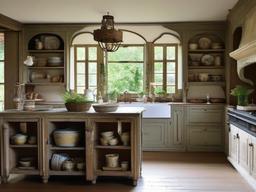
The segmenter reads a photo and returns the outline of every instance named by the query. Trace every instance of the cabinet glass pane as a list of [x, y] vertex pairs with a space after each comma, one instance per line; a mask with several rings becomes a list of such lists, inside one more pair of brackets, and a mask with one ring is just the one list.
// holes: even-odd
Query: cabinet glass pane
[[175, 73], [175, 63], [173, 62], [167, 62], [167, 73]]
[[4, 85], [1, 84], [0, 87], [0, 102], [4, 101]]
[[161, 46], [155, 46], [154, 49], [154, 60], [163, 60], [163, 47]]
[[155, 62], [154, 67], [154, 69], [155, 73], [163, 73], [163, 63], [161, 62]]
[[88, 70], [89, 74], [96, 74], [97, 72], [97, 63], [95, 62], [90, 62], [89, 65]]
[[167, 86], [167, 93], [175, 93], [175, 86]]
[[85, 56], [85, 48], [81, 47], [77, 47], [77, 60], [85, 60], [86, 59]]
[[85, 63], [83, 62], [77, 62], [77, 71], [78, 75], [80, 73], [85, 73]]
[[4, 60], [4, 33], [0, 33], [0, 60]]
[[4, 83], [4, 63], [2, 62], [0, 62], [0, 83]]
[[167, 74], [167, 85], [175, 85], [175, 74]]
[[97, 48], [95, 47], [89, 47], [88, 56], [90, 61], [91, 60], [97, 60]]
[[85, 75], [77, 75], [77, 86], [85, 86]]
[[167, 60], [175, 60], [176, 55], [175, 54], [175, 47], [173, 46], [168, 46], [167, 49]]

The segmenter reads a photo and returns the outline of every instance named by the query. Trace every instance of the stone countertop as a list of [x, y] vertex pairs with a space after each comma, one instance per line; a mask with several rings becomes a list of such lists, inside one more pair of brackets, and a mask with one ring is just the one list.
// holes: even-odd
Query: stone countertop
[[142, 107], [118, 107], [118, 109], [114, 112], [103, 113], [95, 112], [92, 106], [89, 111], [83, 112], [69, 112], [65, 109], [67, 108], [54, 108], [49, 110], [29, 111], [20, 111], [15, 109], [11, 109], [0, 112], [0, 116], [6, 114], [27, 114], [27, 115], [31, 114], [35, 115], [35, 114], [39, 115], [44, 114], [54, 114], [59, 115], [57, 114], [64, 115], [104, 115], [135, 115], [143, 113], [143, 111], [146, 109]]

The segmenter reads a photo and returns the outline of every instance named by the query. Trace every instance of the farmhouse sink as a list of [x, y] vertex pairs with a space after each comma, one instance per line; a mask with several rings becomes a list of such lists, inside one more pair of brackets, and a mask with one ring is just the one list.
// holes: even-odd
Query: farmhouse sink
[[125, 103], [121, 102], [120, 101], [119, 106], [128, 107], [144, 107], [145, 109], [145, 111], [143, 113], [143, 118], [171, 118], [171, 106], [167, 103], [147, 103], [139, 102]]

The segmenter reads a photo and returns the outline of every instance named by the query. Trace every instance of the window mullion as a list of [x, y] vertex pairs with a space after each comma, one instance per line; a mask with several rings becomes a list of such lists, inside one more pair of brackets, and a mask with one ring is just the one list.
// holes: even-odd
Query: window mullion
[[165, 91], [166, 93], [167, 87], [167, 47], [165, 46], [163, 46], [163, 91]]
[[74, 49], [74, 86], [75, 84], [74, 89], [76, 93], [77, 91], [77, 85], [78, 87], [77, 82], [77, 47], [75, 44]]
[[89, 82], [88, 84], [89, 80], [89, 70], [88, 72], [89, 66], [89, 58], [88, 60], [89, 56], [89, 52], [88, 54], [89, 50], [89, 48], [87, 45], [85, 48], [85, 58], [86, 56], [85, 61], [85, 89], [88, 89], [89, 87]]

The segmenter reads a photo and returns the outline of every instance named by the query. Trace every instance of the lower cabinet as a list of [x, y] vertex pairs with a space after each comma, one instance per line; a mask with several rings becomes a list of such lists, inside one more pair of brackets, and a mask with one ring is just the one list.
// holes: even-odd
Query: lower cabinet
[[229, 154], [228, 158], [229, 160], [233, 165], [245, 178], [256, 190], [256, 138], [248, 133], [239, 128], [232, 124], [230, 124], [229, 139]]
[[142, 122], [142, 142], [143, 150], [145, 151], [150, 150], [148, 151], [155, 150], [160, 150], [165, 148], [168, 147], [168, 135], [170, 131], [170, 119], [143, 119]]
[[187, 144], [187, 151], [223, 151], [224, 137], [223, 139], [224, 128], [224, 124], [222, 118], [224, 111], [224, 105], [189, 105], [186, 109], [186, 122]]
[[1, 154], [1, 177], [5, 183], [11, 174], [36, 175], [41, 176], [44, 183], [47, 183], [51, 176], [57, 175], [68, 176], [80, 176], [89, 181], [95, 183], [98, 176], [114, 176], [131, 178], [133, 185], [136, 185], [138, 180], [141, 176], [141, 164], [142, 160], [141, 155], [141, 115], [139, 114], [129, 116], [115, 115], [111, 115], [104, 117], [101, 115], [78, 117], [76, 113], [56, 115], [51, 114], [34, 117], [26, 115], [18, 117], [15, 115], [9, 118], [0, 119], [1, 135], [1, 146], [0, 150]]

